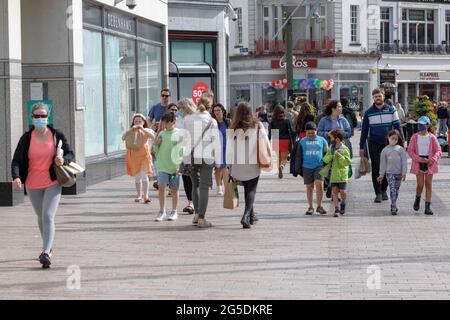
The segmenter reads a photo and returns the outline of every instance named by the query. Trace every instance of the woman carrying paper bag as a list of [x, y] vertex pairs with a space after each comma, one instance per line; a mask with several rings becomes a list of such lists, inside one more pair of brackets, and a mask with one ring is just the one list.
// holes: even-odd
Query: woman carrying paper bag
[[254, 204], [258, 182], [261, 174], [261, 169], [270, 169], [271, 165], [271, 151], [268, 137], [263, 125], [256, 119], [252, 112], [250, 105], [246, 102], [242, 102], [238, 106], [235, 112], [233, 121], [228, 132], [227, 164], [231, 165], [230, 174], [234, 179], [243, 183], [245, 195], [245, 208], [241, 223], [246, 230], [257, 221], [254, 211]]

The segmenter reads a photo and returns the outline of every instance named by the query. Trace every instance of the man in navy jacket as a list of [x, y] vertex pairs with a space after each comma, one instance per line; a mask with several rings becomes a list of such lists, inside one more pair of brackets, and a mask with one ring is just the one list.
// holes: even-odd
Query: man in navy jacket
[[365, 150], [368, 146], [368, 151], [372, 164], [372, 177], [373, 187], [376, 195], [375, 202], [378, 203], [388, 200], [387, 190], [388, 184], [385, 177], [380, 185], [377, 181], [379, 174], [380, 160], [380, 156], [383, 149], [387, 144], [387, 137], [389, 132], [393, 129], [397, 129], [402, 137], [403, 139], [403, 134], [401, 129], [399, 117], [395, 107], [384, 104], [384, 99], [385, 97], [383, 91], [379, 89], [375, 89], [372, 93], [374, 104], [365, 112], [362, 125], [362, 129], [360, 141], [360, 157], [365, 156]]

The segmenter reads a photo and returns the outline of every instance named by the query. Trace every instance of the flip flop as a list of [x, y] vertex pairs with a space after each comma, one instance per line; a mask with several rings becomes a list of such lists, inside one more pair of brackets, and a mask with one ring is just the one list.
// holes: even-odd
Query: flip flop
[[144, 203], [146, 204], [151, 203], [151, 199], [150, 198], [146, 198], [145, 200], [144, 198]]
[[186, 206], [183, 210], [183, 212], [185, 212], [189, 214], [193, 214], [195, 210], [194, 209], [192, 206]]

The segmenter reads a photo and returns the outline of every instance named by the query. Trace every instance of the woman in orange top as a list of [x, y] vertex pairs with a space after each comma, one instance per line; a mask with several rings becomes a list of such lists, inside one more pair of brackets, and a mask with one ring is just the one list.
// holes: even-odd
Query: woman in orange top
[[[74, 155], [70, 147], [64, 134], [60, 131], [48, 126], [49, 109], [45, 104], [37, 103], [32, 109], [33, 125], [30, 130], [23, 135], [20, 140], [15, 151], [11, 166], [11, 170], [15, 188], [21, 190], [25, 184], [30, 200], [38, 219], [38, 223], [43, 243], [43, 250], [39, 257], [39, 260], [43, 268], [49, 268], [51, 264], [52, 249], [55, 235], [55, 217], [61, 196], [61, 186], [58, 182], [53, 165], [60, 166], [71, 163], [74, 159]], [[63, 155], [56, 155], [56, 147], [61, 141], [62, 145]]]
[[141, 146], [137, 149], [127, 149], [126, 160], [127, 175], [135, 177], [137, 195], [135, 202], [139, 203], [142, 199], [142, 195], [141, 191], [143, 191], [144, 197], [144, 203], [148, 203], [151, 202], [148, 194], [149, 182], [148, 176], [152, 174], [152, 159], [149, 146], [147, 142], [150, 138], [152, 141], [155, 137], [154, 131], [148, 128], [147, 122], [145, 116], [141, 114], [135, 114], [132, 121], [131, 129], [123, 134], [122, 139], [125, 140], [127, 135], [134, 132], [140, 135]]

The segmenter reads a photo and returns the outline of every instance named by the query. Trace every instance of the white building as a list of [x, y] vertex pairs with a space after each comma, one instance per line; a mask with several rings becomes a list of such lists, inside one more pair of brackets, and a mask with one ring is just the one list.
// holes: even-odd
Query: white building
[[276, 89], [271, 86], [272, 81], [285, 78], [285, 69], [279, 68], [278, 62], [285, 52], [285, 47], [282, 32], [275, 36], [282, 26], [284, 12], [291, 11], [300, 3], [304, 3], [293, 17], [293, 35], [297, 34], [307, 20], [307, 26], [294, 48], [294, 55], [298, 62], [294, 69], [294, 79], [334, 79], [335, 87], [330, 91], [319, 89], [296, 89], [294, 94], [306, 94], [310, 101], [320, 108], [326, 99], [331, 98], [349, 97], [354, 108], [363, 111], [371, 104], [371, 90], [383, 83], [393, 80], [386, 77], [393, 73], [397, 76], [393, 82], [398, 88], [392, 97], [407, 106], [419, 94], [427, 94], [436, 100], [449, 99], [450, 91], [446, 84], [450, 79], [450, 45], [450, 4], [447, 0], [408, 1], [364, 0], [352, 0], [320, 1], [320, 7], [315, 9], [316, 0], [286, 0], [282, 1], [264, 0], [233, 0], [233, 5], [243, 20], [230, 27], [231, 79], [231, 103], [247, 99], [255, 107], [262, 104], [272, 106], [283, 101], [286, 96], [286, 90]]
[[[170, 87], [174, 101], [184, 97], [195, 98], [193, 94], [194, 88], [204, 89], [205, 85], [214, 91], [215, 95], [214, 100], [227, 106], [229, 94], [229, 58], [228, 49], [230, 16], [234, 13], [229, 0], [209, 0], [205, 1], [175, 0], [169, 0], [169, 35]], [[204, 84], [199, 86], [200, 82]]]
[[130, 125], [132, 115], [136, 112], [147, 112], [148, 106], [158, 101], [161, 88], [168, 84], [167, 44], [167, 2], [162, 0], [137, 0], [137, 6], [132, 10], [126, 6], [126, 0], [115, 6], [115, 0], [0, 0], [0, 94], [0, 145], [0, 200], [0, 206], [18, 203], [23, 194], [12, 190], [10, 166], [13, 153], [20, 137], [28, 128], [30, 117], [28, 106], [31, 100], [43, 100], [52, 105], [53, 125], [65, 133], [75, 153], [77, 163], [86, 168], [86, 177], [77, 176], [77, 184], [65, 193], [83, 192], [87, 185], [124, 174], [125, 145], [121, 140], [121, 135]]
[[392, 70], [391, 72], [397, 76], [395, 80], [397, 85], [396, 98], [403, 105], [410, 106], [417, 95], [428, 95], [432, 100], [437, 101], [445, 100], [450, 102], [450, 2], [445, 0], [413, 1], [404, 2], [396, 1], [383, 1], [378, 2], [380, 9], [380, 30], [378, 50], [383, 56], [379, 63], [380, 69]]

